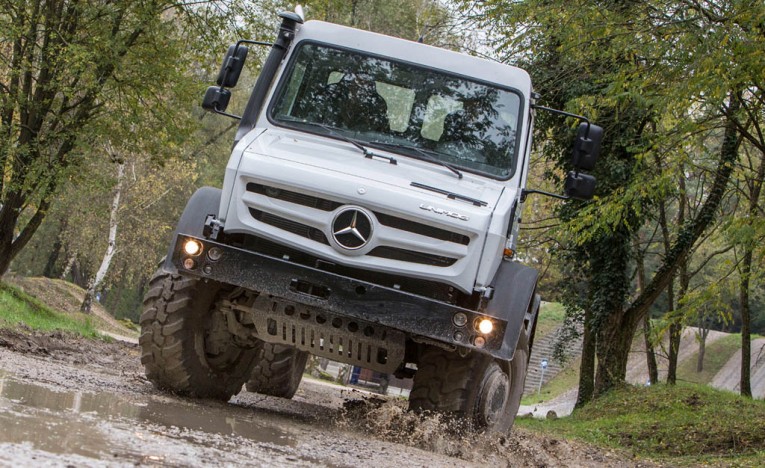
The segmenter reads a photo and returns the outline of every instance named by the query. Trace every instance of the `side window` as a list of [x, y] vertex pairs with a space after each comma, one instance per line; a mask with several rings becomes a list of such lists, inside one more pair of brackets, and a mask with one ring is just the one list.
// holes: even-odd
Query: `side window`
[[400, 132], [405, 132], [408, 126], [416, 93], [410, 89], [393, 85], [386, 82], [376, 81], [376, 91], [385, 101], [387, 105], [387, 115], [389, 122], [391, 131]]
[[293, 112], [297, 95], [304, 77], [306, 68], [304, 64], [300, 63], [295, 65], [294, 71], [291, 76], [287, 88], [287, 93], [281, 101], [277, 112], [287, 115], [293, 115]]
[[449, 113], [457, 111], [463, 108], [463, 103], [453, 99], [439, 95], [432, 95], [428, 100], [421, 130], [421, 136], [429, 140], [438, 141], [443, 133], [444, 129], [444, 120]]

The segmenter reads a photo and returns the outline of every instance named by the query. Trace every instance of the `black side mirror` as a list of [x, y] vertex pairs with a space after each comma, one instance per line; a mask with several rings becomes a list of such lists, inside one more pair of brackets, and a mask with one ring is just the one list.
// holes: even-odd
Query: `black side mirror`
[[208, 111], [216, 112], [224, 112], [228, 106], [231, 96], [231, 92], [227, 89], [216, 86], [210, 86], [207, 90], [204, 96], [202, 104], [202, 108]]
[[594, 194], [596, 183], [596, 178], [587, 174], [579, 173], [573, 172], [569, 172], [565, 180], [564, 189], [564, 193], [571, 198], [581, 200], [588, 200], [592, 198]]
[[216, 82], [219, 86], [226, 87], [235, 87], [237, 83], [244, 65], [248, 52], [248, 47], [241, 45], [231, 45], [228, 50], [221, 66]]
[[572, 154], [572, 164], [576, 167], [583, 170], [589, 170], [593, 168], [598, 158], [603, 134], [603, 129], [597, 125], [584, 123], [579, 124]]

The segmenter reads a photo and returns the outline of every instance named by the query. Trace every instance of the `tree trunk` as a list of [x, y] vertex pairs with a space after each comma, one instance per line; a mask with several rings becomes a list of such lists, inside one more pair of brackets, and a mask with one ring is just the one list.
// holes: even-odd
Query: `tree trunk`
[[741, 336], [742, 334], [741, 351], [740, 390], [741, 395], [750, 397], [752, 396], [751, 385], [751, 315], [749, 297], [749, 286], [752, 261], [752, 246], [747, 246], [741, 268], [739, 298], [742, 319]]
[[677, 369], [679, 350], [682, 334], [682, 325], [679, 323], [672, 323], [669, 328], [669, 343], [667, 380], [667, 384], [672, 385], [676, 385], [677, 375]]
[[583, 339], [577, 400], [575, 407], [580, 408], [588, 402], [592, 400], [594, 392], [595, 364], [595, 345], [594, 334], [592, 330], [591, 317], [591, 312], [589, 308], [585, 312], [583, 328]]
[[107, 249], [100, 266], [94, 277], [89, 282], [80, 310], [85, 313], [91, 313], [92, 301], [96, 291], [106, 275], [116, 250], [116, 242], [118, 223], [118, 214], [119, 208], [125, 169], [125, 163], [121, 161], [117, 163], [117, 183], [114, 196], [111, 207], [110, 216], [108, 243]]
[[[658, 382], [658, 369], [652, 337], [650, 318], [650, 313], [643, 318], [643, 332], [644, 344], [646, 355], [646, 364], [648, 371], [650, 385]], [[638, 292], [642, 292], [646, 282], [644, 260], [644, 254], [640, 247], [639, 239], [637, 235], [633, 239], [633, 249], [636, 259], [636, 268], [637, 286]]]
[[707, 320], [700, 320], [699, 327], [698, 339], [699, 343], [699, 349], [696, 370], [697, 373], [701, 373], [703, 370], [705, 351], [706, 340], [708, 336], [709, 332], [709, 324]]
[[646, 360], [650, 384], [658, 383], [659, 378], [658, 373], [658, 367], [654, 347], [652, 341], [652, 329], [649, 316], [645, 316], [643, 320], [643, 331], [646, 354]]
[[620, 314], [612, 314], [609, 318], [608, 323], [601, 331], [598, 336], [597, 359], [597, 371], [595, 385], [595, 397], [600, 396], [608, 391], [625, 383], [627, 365], [633, 340], [637, 327], [637, 323], [630, 322], [630, 317]]
[[[744, 246], [744, 253], [741, 265], [739, 288], [739, 299], [742, 323], [741, 333], [742, 347], [742, 355], [740, 375], [740, 391], [742, 395], [752, 397], [751, 384], [751, 307], [749, 297], [750, 282], [753, 263], [753, 256], [754, 246], [753, 242], [747, 242]], [[751, 225], [758, 217], [760, 198], [762, 187], [765, 182], [765, 152], [761, 152], [761, 156], [758, 169], [755, 177], [747, 182], [749, 193], [749, 201], [747, 222]]]
[[66, 263], [61, 275], [59, 278], [63, 280], [67, 280], [66, 279], [72, 271], [75, 263], [76, 261], [76, 254], [71, 254], [68, 258], [67, 263]]

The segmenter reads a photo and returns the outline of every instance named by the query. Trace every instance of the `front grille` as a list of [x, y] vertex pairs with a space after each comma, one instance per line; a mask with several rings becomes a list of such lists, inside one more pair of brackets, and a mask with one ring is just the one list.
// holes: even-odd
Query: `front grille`
[[306, 238], [328, 245], [330, 244], [323, 232], [315, 228], [284, 218], [262, 211], [251, 208], [249, 210], [252, 217], [257, 220], [264, 223]]
[[420, 252], [413, 251], [399, 248], [383, 246], [384, 247], [377, 247], [371, 251], [368, 255], [383, 258], [403, 261], [411, 263], [415, 263], [441, 267], [447, 267], [453, 265], [458, 259]]
[[[468, 245], [470, 241], [468, 236], [429, 225], [378, 212], [373, 213], [380, 223], [386, 226], [445, 241], [464, 245]], [[333, 211], [343, 205], [343, 203], [283, 189], [282, 189], [251, 182], [246, 185], [247, 191], [268, 197], [324, 211]]]
[[246, 190], [253, 193], [257, 193], [268, 197], [325, 211], [332, 211], [342, 206], [342, 203], [332, 201], [309, 195], [250, 182], [246, 185]]

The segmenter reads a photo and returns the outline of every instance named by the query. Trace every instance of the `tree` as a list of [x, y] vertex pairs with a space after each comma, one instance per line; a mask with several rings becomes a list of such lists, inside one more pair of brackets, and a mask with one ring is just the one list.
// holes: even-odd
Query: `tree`
[[116, 127], [129, 128], [131, 124], [152, 122], [155, 141], [162, 140], [169, 149], [189, 134], [194, 122], [178, 116], [177, 109], [188, 109], [191, 98], [197, 101], [201, 86], [190, 71], [197, 69], [201, 52], [214, 45], [217, 50], [222, 35], [236, 29], [231, 23], [253, 19], [252, 7], [239, 5], [237, 0], [181, 3], [164, 0], [83, 3], [77, 0], [1, 0], [0, 5], [0, 26], [4, 41], [0, 48], [0, 275], [4, 274], [12, 261], [30, 240], [43, 221], [61, 184], [78, 168], [101, 136]]
[[[512, 3], [489, 1], [476, 10], [472, 3], [465, 9], [484, 24], [493, 23], [502, 37], [497, 43], [500, 53], [523, 64], [531, 73], [545, 104], [592, 116], [607, 130], [597, 174], [599, 184], [596, 200], [590, 203], [568, 203], [558, 211], [564, 224], [558, 234], [562, 246], [558, 258], [586, 264], [586, 288], [575, 292], [585, 312], [585, 352], [581, 371], [580, 402], [623, 382], [632, 338], [653, 303], [669, 285], [706, 229], [712, 224], [728, 187], [743, 131], [753, 117], [742, 112], [742, 91], [758, 81], [763, 39], [753, 26], [763, 24], [763, 7], [726, 2], [617, 2], [593, 5], [543, 1]], [[634, 255], [629, 240], [652, 217], [648, 215], [674, 191], [670, 182], [685, 153], [679, 150], [690, 136], [719, 129], [722, 133], [709, 165], [710, 179], [698, 211], [673, 228], [665, 255], [640, 292], [633, 295], [630, 281]], [[563, 147], [568, 137], [554, 130], [559, 123], [537, 114], [537, 139], [553, 137], [554, 141], [542, 149], [566, 169]], [[663, 169], [652, 163], [656, 154], [669, 163]], [[588, 349], [594, 349], [597, 359], [595, 375]]]

